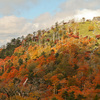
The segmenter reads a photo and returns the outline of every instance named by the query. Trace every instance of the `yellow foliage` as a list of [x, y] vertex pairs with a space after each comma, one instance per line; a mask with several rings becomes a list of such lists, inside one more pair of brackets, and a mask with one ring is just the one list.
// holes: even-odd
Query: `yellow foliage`
[[15, 47], [14, 54], [15, 52], [22, 53], [24, 51], [24, 47], [20, 46], [16, 48]]
[[9, 99], [12, 100], [27, 100], [22, 97], [18, 95], [16, 96], [14, 96]]
[[93, 31], [94, 30], [94, 26], [89, 26], [88, 29], [89, 31]]

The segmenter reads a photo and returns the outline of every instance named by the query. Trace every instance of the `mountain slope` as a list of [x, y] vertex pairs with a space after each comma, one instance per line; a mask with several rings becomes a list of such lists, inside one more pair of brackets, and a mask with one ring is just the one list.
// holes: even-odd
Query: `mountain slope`
[[[34, 35], [30, 34], [22, 40], [22, 42], [19, 47], [15, 47], [13, 54], [9, 56], [7, 56], [3, 59], [0, 59], [0, 75], [1, 73], [0, 80], [0, 96], [1, 100], [7, 100], [5, 99], [16, 100], [69, 100], [91, 100], [89, 99], [99, 100], [100, 98], [100, 47], [99, 42], [100, 41], [95, 38], [95, 34], [90, 36], [90, 34], [92, 34], [95, 27], [90, 31], [89, 30], [89, 26], [92, 22], [87, 22], [83, 23], [74, 23], [70, 24], [66, 23], [63, 23], [63, 25], [59, 25], [57, 22], [55, 26], [51, 28], [46, 31], [44, 30], [39, 30], [36, 34], [34, 31]], [[82, 33], [82, 30], [86, 30], [84, 29], [88, 29], [88, 34]], [[87, 23], [89, 23], [90, 24], [86, 27]], [[83, 36], [80, 35], [83, 34]]]

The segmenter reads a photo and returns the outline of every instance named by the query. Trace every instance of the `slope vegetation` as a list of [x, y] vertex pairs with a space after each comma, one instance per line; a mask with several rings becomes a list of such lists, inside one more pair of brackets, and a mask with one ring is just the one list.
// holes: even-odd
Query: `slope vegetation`
[[[19, 46], [16, 47], [16, 44], [17, 43], [13, 44], [15, 47], [10, 55], [6, 55], [6, 53], [7, 48], [5, 48], [5, 52], [3, 51], [5, 53], [5, 57], [1, 56], [0, 63], [0, 100], [54, 100], [99, 100], [100, 98], [100, 55], [99, 34], [99, 29], [95, 26], [93, 26], [97, 24], [96, 23], [90, 22], [87, 22], [83, 23], [64, 23], [60, 25], [56, 22], [55, 27], [51, 27], [51, 29], [45, 30], [39, 30], [38, 32], [34, 32], [21, 40], [20, 41]], [[10, 44], [11, 47], [12, 45], [12, 41]]]

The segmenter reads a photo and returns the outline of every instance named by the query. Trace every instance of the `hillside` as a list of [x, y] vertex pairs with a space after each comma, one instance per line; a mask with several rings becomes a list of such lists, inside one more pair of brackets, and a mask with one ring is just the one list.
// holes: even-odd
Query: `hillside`
[[55, 26], [51, 27], [50, 29], [44, 30], [38, 30], [37, 32], [33, 32], [33, 34], [29, 34], [25, 37], [18, 38], [16, 39], [12, 39], [10, 43], [7, 44], [6, 48], [1, 49], [0, 52], [0, 86], [0, 100], [100, 100], [100, 34], [99, 23], [90, 21], [85, 21], [87, 22], [71, 23], [66, 23], [64, 22], [61, 24], [56, 23]]

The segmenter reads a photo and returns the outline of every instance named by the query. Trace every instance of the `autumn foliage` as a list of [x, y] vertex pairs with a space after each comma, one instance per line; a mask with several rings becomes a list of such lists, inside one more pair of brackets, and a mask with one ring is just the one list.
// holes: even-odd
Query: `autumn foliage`
[[[78, 34], [74, 34], [73, 32], [68, 33], [66, 28], [66, 32], [63, 30], [61, 30], [56, 33], [57, 29], [58, 31], [57, 25], [54, 31], [53, 27], [52, 30], [54, 33], [47, 32], [45, 33], [39, 31], [38, 35], [39, 39], [38, 41], [34, 41], [29, 37], [25, 38], [28, 39], [22, 42], [22, 46], [16, 47], [14, 51], [12, 56], [7, 56], [3, 59], [0, 59], [0, 100], [100, 100], [100, 46], [95, 45], [97, 42], [95, 38], [81, 37], [79, 36], [79, 32]], [[52, 36], [54, 37], [50, 37], [50, 33]], [[88, 28], [90, 29], [88, 30], [94, 30], [92, 29]], [[43, 41], [41, 40], [44, 39]]]

